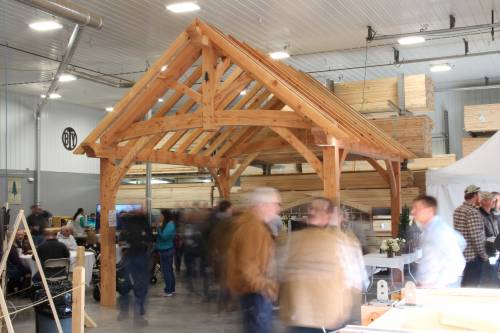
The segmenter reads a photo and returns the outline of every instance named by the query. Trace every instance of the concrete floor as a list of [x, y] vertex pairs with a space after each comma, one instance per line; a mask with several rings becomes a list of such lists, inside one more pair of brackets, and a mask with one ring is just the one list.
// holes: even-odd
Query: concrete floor
[[[201, 293], [191, 293], [186, 289], [183, 279], [177, 278], [177, 292], [175, 296], [168, 298], [162, 297], [163, 289], [163, 282], [160, 276], [159, 283], [150, 287], [146, 317], [148, 322], [147, 326], [134, 325], [133, 314], [127, 320], [117, 321], [118, 311], [113, 308], [101, 307], [92, 297], [91, 288], [87, 288], [86, 295], [86, 310], [99, 326], [93, 329], [86, 329], [86, 332], [104, 333], [155, 332], [207, 332], [212, 333], [233, 332], [242, 332], [240, 315], [239, 311], [218, 313], [215, 301], [209, 302], [204, 302]], [[35, 312], [31, 309], [17, 314], [13, 322], [15, 331], [23, 333], [35, 332]], [[286, 331], [282, 324], [278, 319], [276, 312], [273, 331], [279, 333]], [[14, 299], [16, 306], [30, 303], [30, 299]], [[201, 283], [196, 286], [196, 290], [201, 291]], [[352, 307], [359, 310], [360, 303]], [[374, 297], [371, 292], [368, 299]]]

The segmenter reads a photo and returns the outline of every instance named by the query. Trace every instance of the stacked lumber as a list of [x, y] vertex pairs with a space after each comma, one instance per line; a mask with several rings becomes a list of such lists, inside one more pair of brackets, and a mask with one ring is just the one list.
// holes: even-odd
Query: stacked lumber
[[[392, 102], [394, 105], [398, 105], [397, 77], [382, 79], [352, 82], [350, 83], [341, 83], [335, 85], [335, 94], [356, 110], [365, 113], [389, 112], [395, 110], [390, 105], [388, 101]], [[424, 74], [405, 76], [405, 104], [408, 111], [415, 112], [430, 112], [434, 111], [434, 91], [432, 80]]]
[[[191, 207], [196, 202], [200, 203], [203, 205], [209, 205], [211, 201], [213, 183], [197, 183], [195, 184], [152, 184], [152, 208], [168, 208]], [[119, 204], [143, 203], [145, 200], [145, 185], [123, 185], [119, 187], [117, 194], [116, 201]], [[214, 196], [218, 197], [217, 190], [214, 190]]]
[[387, 134], [399, 142], [414, 153], [419, 157], [432, 157], [432, 135], [433, 121], [427, 116], [406, 116], [404, 117], [395, 117], [387, 119], [376, 119], [372, 120], [375, 124]]
[[479, 137], [475, 138], [469, 137], [464, 137], [462, 140], [462, 157], [464, 157], [468, 155], [475, 150], [489, 139], [489, 137]]
[[[323, 189], [323, 184], [320, 178], [315, 174], [294, 174], [290, 175], [253, 176], [241, 177], [240, 181], [241, 191], [246, 192], [251, 191], [258, 187], [266, 186], [275, 188], [281, 191], [304, 191], [317, 190], [319, 191]], [[378, 173], [374, 172], [367, 172], [345, 173], [341, 174], [341, 189], [365, 189], [388, 188], [388, 184]], [[401, 181], [402, 187], [408, 187], [414, 185], [412, 173], [404, 170], [401, 174]]]
[[498, 104], [494, 104], [472, 105], [464, 106], [464, 120], [465, 130], [469, 132], [488, 132], [500, 130], [500, 103]]
[[412, 160], [408, 165], [408, 170], [418, 170], [437, 169], [445, 167], [452, 164], [456, 161], [456, 154], [444, 154], [442, 155], [435, 155], [430, 158], [420, 158]]
[[[176, 174], [197, 173], [199, 168], [187, 166], [166, 164], [162, 164], [154, 163], [152, 166], [152, 174]], [[137, 176], [146, 174], [146, 164], [136, 164], [131, 167], [127, 172], [127, 176]]]

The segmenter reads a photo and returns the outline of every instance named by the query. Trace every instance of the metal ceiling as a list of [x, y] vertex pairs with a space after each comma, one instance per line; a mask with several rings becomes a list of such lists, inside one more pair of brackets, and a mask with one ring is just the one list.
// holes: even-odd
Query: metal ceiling
[[[76, 2], [105, 18], [102, 31], [85, 29], [71, 64], [100, 73], [115, 74], [127, 79], [136, 79], [168, 46], [180, 32], [197, 16], [242, 40], [267, 52], [287, 47], [292, 56], [287, 62], [304, 71], [312, 72], [321, 81], [328, 79], [348, 81], [392, 76], [398, 73], [429, 73], [429, 62], [394, 66], [392, 46], [397, 46], [402, 60], [464, 54], [462, 35], [447, 39], [436, 38], [418, 46], [400, 46], [391, 41], [374, 41], [366, 48], [367, 25], [371, 26], [381, 35], [418, 31], [423, 27], [430, 29], [440, 29], [449, 27], [449, 14], [456, 15], [456, 27], [491, 23], [491, 11], [500, 8], [500, 0], [262, 0], [197, 0], [202, 9], [196, 13], [174, 14], [165, 10], [165, 5], [173, 0], [89, 0]], [[0, 82], [11, 90], [31, 94], [39, 94], [47, 88], [48, 83], [22, 84], [17, 83], [49, 81], [59, 64], [51, 59], [60, 59], [72, 28], [72, 23], [61, 20], [65, 29], [53, 32], [39, 33], [29, 30], [28, 23], [51, 16], [12, 0], [0, 0], [0, 45]], [[114, 88], [80, 79], [78, 81], [61, 84], [59, 91], [64, 101], [102, 109], [117, 102], [127, 90]], [[485, 75], [492, 78], [500, 77], [500, 54], [449, 60], [454, 67], [453, 71], [431, 74], [437, 84], [482, 79]], [[500, 50], [500, 30], [495, 42], [487, 32], [468, 36], [470, 53]], [[363, 68], [365, 64], [382, 66]]]

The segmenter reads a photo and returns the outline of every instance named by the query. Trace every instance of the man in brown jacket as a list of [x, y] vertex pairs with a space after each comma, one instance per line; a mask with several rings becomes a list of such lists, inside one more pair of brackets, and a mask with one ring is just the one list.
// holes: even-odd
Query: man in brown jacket
[[282, 284], [280, 290], [280, 317], [289, 328], [290, 333], [302, 333], [329, 332], [343, 327], [350, 318], [353, 300], [356, 293], [360, 298], [360, 292], [367, 280], [363, 262], [360, 244], [354, 237], [342, 231], [340, 227], [341, 218], [330, 199], [320, 197], [313, 200], [308, 209], [308, 215], [307, 228], [293, 233], [289, 241], [288, 256], [284, 268]]
[[274, 248], [271, 231], [268, 225], [279, 214], [281, 207], [281, 202], [279, 194], [274, 188], [258, 188], [252, 194], [250, 200], [251, 208], [239, 218], [235, 223], [232, 240], [230, 242], [227, 258], [226, 283], [232, 293], [240, 296], [240, 301], [243, 314], [244, 333], [272, 333], [272, 301], [277, 297], [277, 283], [269, 277], [269, 270]]

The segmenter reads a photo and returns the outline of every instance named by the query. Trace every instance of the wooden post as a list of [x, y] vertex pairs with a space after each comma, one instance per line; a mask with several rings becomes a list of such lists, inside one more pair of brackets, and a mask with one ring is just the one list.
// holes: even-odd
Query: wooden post
[[100, 203], [101, 207], [100, 216], [100, 230], [101, 260], [101, 279], [100, 283], [101, 299], [101, 305], [106, 306], [114, 306], [116, 303], [116, 249], [115, 232], [116, 228], [113, 226], [109, 226], [108, 216], [110, 211], [114, 211], [115, 207], [115, 189], [112, 185], [111, 180], [115, 166], [109, 159], [100, 159]]
[[401, 178], [400, 161], [386, 161], [386, 165], [388, 173], [390, 183], [391, 195], [391, 223], [392, 237], [397, 237], [398, 233], [399, 223], [399, 219], [401, 211]]
[[229, 171], [229, 167], [225, 167], [223, 168], [219, 168], [218, 172], [218, 176], [216, 180], [218, 187], [220, 193], [219, 193], [222, 198], [228, 200], [230, 199], [230, 190], [232, 186], [231, 182], [230, 184], [231, 179]]
[[82, 246], [78, 246], [76, 259], [73, 270], [73, 277], [72, 282], [73, 286], [72, 303], [72, 333], [84, 333], [84, 324], [85, 314], [84, 310], [85, 302], [85, 268], [84, 264], [85, 260], [85, 248]]
[[323, 178], [324, 194], [326, 198], [331, 199], [334, 203], [336, 207], [340, 208], [340, 176], [341, 172], [340, 163], [340, 152], [338, 146], [326, 146], [322, 148], [323, 154]]
[[215, 50], [211, 44], [207, 37], [203, 36], [202, 39], [202, 106], [203, 128], [206, 130], [216, 130], [215, 121], [215, 107], [214, 100], [217, 84], [216, 80], [217, 78], [216, 72], [217, 62], [217, 58]]

